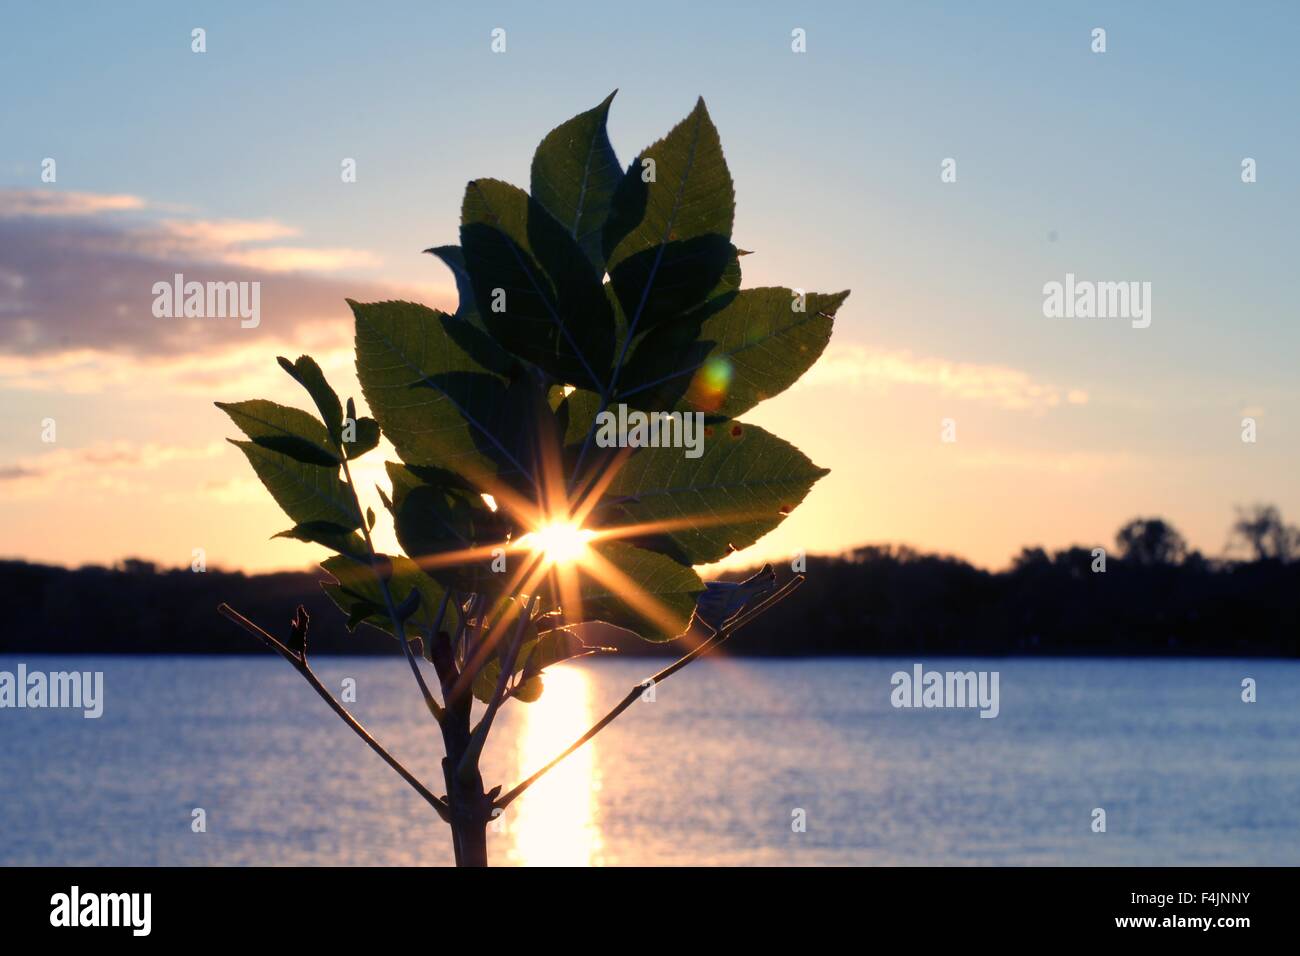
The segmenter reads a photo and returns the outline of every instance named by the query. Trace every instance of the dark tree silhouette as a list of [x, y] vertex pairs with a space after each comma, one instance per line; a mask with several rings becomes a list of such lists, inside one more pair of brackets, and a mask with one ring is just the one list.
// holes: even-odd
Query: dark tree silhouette
[[1117, 531], [1116, 540], [1122, 558], [1140, 565], [1153, 566], [1178, 564], [1187, 553], [1186, 541], [1174, 527], [1161, 518], [1134, 518]]
[[[989, 572], [960, 560], [894, 546], [863, 547], [836, 557], [809, 557], [806, 583], [788, 600], [755, 622], [728, 647], [732, 655], [792, 657], [871, 654], [1295, 655], [1300, 634], [1300, 560], [1223, 560], [1191, 552], [1178, 564], [1110, 558], [1103, 573], [1094, 570], [1093, 544], [1052, 551], [1027, 546], [1005, 572]], [[220, 571], [156, 570], [148, 562], [129, 560], [114, 569], [88, 567], [76, 570], [0, 561], [0, 602], [6, 609], [5, 627], [0, 629], [0, 653], [250, 653], [242, 634], [213, 619], [208, 609], [224, 597], [235, 601], [251, 615], [286, 627], [299, 602], [311, 617], [314, 654], [392, 654], [391, 637], [366, 626], [350, 634], [319, 585], [326, 574], [310, 572], [247, 576]], [[593, 639], [628, 654], [680, 654], [679, 644], [648, 645], [612, 628]], [[96, 607], [94, 627], [85, 626], [84, 608]], [[739, 570], [725, 576], [736, 581], [749, 573]]]
[[1237, 519], [1233, 525], [1231, 545], [1243, 545], [1258, 561], [1271, 560], [1290, 561], [1300, 555], [1300, 528], [1286, 525], [1279, 510], [1275, 505], [1255, 504], [1250, 506], [1236, 508]]

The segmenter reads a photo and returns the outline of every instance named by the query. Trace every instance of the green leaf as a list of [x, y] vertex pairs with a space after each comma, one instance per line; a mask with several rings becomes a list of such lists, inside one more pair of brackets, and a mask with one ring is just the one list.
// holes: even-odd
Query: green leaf
[[542, 676], [538, 675], [523, 681], [511, 691], [511, 696], [525, 703], [536, 702], [542, 695], [544, 688]]
[[[512, 679], [518, 679], [510, 695], [525, 702], [534, 702], [541, 695], [540, 675], [546, 666], [612, 649], [587, 645], [570, 629], [556, 628], [522, 643], [512, 671]], [[500, 655], [489, 660], [476, 676], [473, 685], [474, 697], [485, 703], [489, 703], [501, 671]], [[504, 640], [513, 639], [513, 630], [507, 628]]]
[[686, 632], [698, 596], [704, 589], [704, 584], [694, 570], [664, 555], [615, 540], [593, 542], [591, 548], [597, 558], [606, 561], [616, 573], [603, 578], [580, 569], [582, 610], [581, 621], [600, 620], [633, 631], [647, 641], [665, 642]]
[[[378, 423], [375, 419], [367, 417], [355, 418], [355, 431], [353, 440], [348, 442], [344, 436], [340, 441], [350, 461], [357, 458], [378, 446], [380, 438], [380, 428]], [[348, 429], [344, 428], [344, 435]]]
[[268, 436], [255, 439], [255, 443], [271, 450], [284, 454], [301, 462], [321, 466], [338, 467], [339, 458], [324, 454], [311, 442], [292, 436]]
[[348, 612], [347, 629], [353, 633], [357, 627], [373, 618], [372, 625], [391, 634], [391, 628], [384, 628], [382, 621], [387, 619], [385, 609], [370, 601], [361, 599], [337, 586], [322, 582], [322, 587], [340, 609]]
[[521, 674], [521, 679], [525, 681], [543, 672], [544, 668], [554, 664], [599, 653], [615, 653], [614, 648], [586, 644], [573, 629], [559, 627], [546, 631], [540, 635], [536, 643], [520, 655], [521, 665], [518, 669]]
[[[593, 428], [597, 414], [602, 410], [603, 406], [600, 396], [588, 390], [576, 389], [562, 400], [555, 413], [562, 440], [562, 458], [566, 475], [572, 475], [581, 459], [584, 478], [603, 473], [622, 452], [620, 448], [601, 448], [594, 440]], [[599, 502], [589, 521], [594, 521], [603, 516], [604, 508]]]
[[741, 582], [712, 581], [706, 582], [706, 592], [698, 599], [693, 624], [699, 622], [713, 632], [720, 630], [743, 611], [745, 607], [760, 600], [776, 589], [776, 575], [770, 563]]
[[530, 181], [530, 193], [576, 241], [590, 260], [598, 275], [604, 275], [603, 230], [614, 190], [622, 178], [622, 171], [608, 136], [606, 126], [608, 112], [616, 90], [596, 107], [578, 115], [552, 130], [538, 146], [532, 161]]
[[456, 284], [458, 295], [458, 307], [453, 317], [483, 329], [482, 319], [477, 307], [470, 275], [465, 263], [463, 250], [458, 245], [444, 245], [423, 250], [425, 253], [433, 255], [442, 261], [452, 273]]
[[715, 311], [730, 300], [731, 296], [740, 291], [742, 280], [742, 270], [739, 257], [752, 253], [732, 246], [727, 264], [715, 287], [706, 295], [704, 302], [693, 311]]
[[318, 543], [355, 560], [362, 561], [367, 559], [367, 552], [364, 541], [360, 535], [336, 523], [325, 521], [311, 521], [297, 525], [293, 528], [276, 534], [273, 538], [290, 538], [309, 543]]
[[605, 493], [607, 499], [623, 499], [616, 508], [625, 515], [623, 524], [669, 523], [668, 530], [635, 541], [640, 546], [665, 553], [686, 564], [704, 564], [719, 560], [732, 551], [746, 548], [778, 525], [828, 470], [817, 467], [794, 446], [756, 426], [729, 421], [707, 426], [700, 458], [686, 458], [682, 447], [641, 448], [634, 452], [613, 478]]
[[475, 487], [487, 487], [494, 477], [530, 475], [532, 469], [515, 454], [520, 423], [512, 409], [506, 379], [483, 368], [449, 332], [449, 327], [471, 328], [444, 314], [414, 303], [393, 301], [362, 305], [349, 299], [356, 321], [357, 373], [369, 408], [405, 463], [444, 470], [462, 478]]
[[503, 517], [491, 511], [477, 492], [440, 483], [428, 483], [414, 470], [391, 462], [386, 464], [393, 487], [391, 506], [397, 538], [406, 554], [417, 561], [432, 576], [445, 585], [467, 593], [477, 591], [484, 575], [489, 573], [490, 551], [481, 554], [482, 549], [505, 545], [507, 532]]
[[593, 392], [583, 389], [575, 389], [561, 401], [556, 411], [557, 417], [563, 436], [563, 443], [566, 448], [575, 448], [581, 445], [585, 439], [588, 431], [602, 406], [600, 396]]
[[517, 187], [489, 178], [468, 183], [462, 208], [461, 242], [481, 317], [494, 339], [514, 355], [535, 365], [565, 383], [598, 389], [605, 381], [614, 353], [614, 319], [599, 276], [573, 237], [539, 204]]
[[[348, 630], [354, 630], [362, 622], [392, 635], [395, 631], [372, 566], [341, 557], [332, 557], [321, 563], [321, 567], [334, 577], [335, 582], [322, 582], [322, 587], [335, 603], [349, 615]], [[443, 598], [444, 591], [438, 583], [422, 571], [416, 563], [403, 556], [380, 556], [386, 558], [391, 572], [388, 578], [389, 590], [396, 605], [410, 601], [412, 591], [418, 591], [420, 606], [415, 616], [407, 621], [405, 628], [408, 638], [421, 637], [421, 627], [431, 627]], [[453, 602], [448, 602], [442, 629], [453, 634], [458, 625], [457, 611]], [[431, 648], [422, 649], [426, 657], [431, 656]]]
[[260, 479], [286, 514], [299, 526], [315, 522], [326, 522], [350, 530], [360, 528], [362, 519], [356, 508], [351, 489], [339, 478], [337, 466], [327, 467], [305, 463], [252, 442], [231, 440], [246, 456]]
[[340, 460], [324, 426], [307, 412], [264, 400], [252, 400], [236, 403], [215, 402], [216, 406], [227, 413], [241, 431], [259, 445], [308, 464], [337, 467]]
[[[730, 242], [735, 208], [733, 186], [716, 129], [701, 98], [692, 113], [663, 138], [639, 153], [616, 188], [603, 238], [610, 281], [627, 317], [632, 335], [703, 302], [722, 279], [735, 254]], [[654, 162], [655, 182], [644, 182], [646, 159]]]
[[[511, 597], [501, 597], [493, 603], [476, 642], [486, 642], [492, 653], [475, 674], [472, 686], [474, 695], [485, 703], [492, 699], [503, 661], [508, 656], [519, 628], [524, 607], [521, 600]], [[538, 637], [537, 622], [531, 619], [523, 623], [524, 630], [520, 637], [520, 657], [515, 660], [518, 665], [525, 649], [534, 646]]]
[[337, 441], [341, 431], [343, 412], [341, 404], [336, 393], [327, 383], [319, 366], [310, 356], [303, 355], [291, 364], [284, 356], [277, 359], [282, 368], [306, 389], [316, 405], [331, 437]]
[[849, 293], [826, 294], [808, 293], [803, 301], [804, 311], [794, 311], [796, 292], [782, 288], [754, 288], [715, 300], [718, 304], [656, 327], [639, 340], [621, 378], [620, 398], [645, 409], [672, 409], [703, 412], [716, 417], [734, 417], [791, 386], [822, 355], [831, 334], [834, 316]]

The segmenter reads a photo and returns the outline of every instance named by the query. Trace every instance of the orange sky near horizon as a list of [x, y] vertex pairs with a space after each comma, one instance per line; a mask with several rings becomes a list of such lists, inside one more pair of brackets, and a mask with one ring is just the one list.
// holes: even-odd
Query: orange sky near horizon
[[[1113, 546], [1116, 529], [1135, 516], [1163, 516], [1205, 555], [1223, 555], [1236, 507], [1266, 501], [1300, 524], [1300, 327], [1295, 323], [1294, 228], [1300, 201], [1296, 116], [1300, 103], [1288, 8], [1221, 26], [1140, 4], [1105, 7], [1112, 51], [1094, 54], [1087, 17], [1032, 3], [998, 10], [828, 3], [806, 13], [807, 54], [791, 52], [789, 12], [759, 4], [743, 18], [705, 4], [627, 23], [523, 4], [511, 13], [511, 53], [497, 57], [475, 10], [416, 6], [318, 14], [227, 5], [209, 11], [210, 52], [192, 54], [188, 30], [171, 12], [132, 18], [31, 6], [0, 37], [0, 87], [11, 91], [0, 149], [0, 557], [74, 566], [133, 557], [184, 568], [201, 547], [209, 567], [262, 571], [311, 567], [324, 549], [272, 536], [290, 525], [228, 439], [238, 432], [213, 402], [263, 398], [303, 407], [307, 396], [276, 366], [275, 355], [315, 355], [341, 396], [361, 399], [352, 365], [352, 317], [344, 301], [403, 297], [451, 310], [457, 293], [445, 267], [419, 250], [456, 240], [465, 181], [484, 175], [527, 186], [532, 148], [551, 128], [616, 90], [609, 133], [624, 164], [682, 118], [702, 94], [719, 132], [736, 192], [735, 242], [745, 250], [742, 285], [849, 291], [825, 355], [794, 387], [744, 414], [831, 470], [777, 530], [727, 561], [734, 566], [891, 542], [1004, 568], [1023, 547]], [[261, 281], [261, 324], [155, 317], [151, 287], [179, 272], [194, 279]], [[1066, 277], [1151, 283], [1154, 304], [1149, 328], [1125, 320], [1047, 317], [1043, 288]], [[383, 446], [354, 467], [363, 501], [379, 513], [378, 544], [396, 546], [373, 485], [386, 483]], [[1257, 181], [1242, 180], [1243, 156], [1259, 161]], [[356, 182], [340, 178], [343, 159], [356, 159]], [[58, 158], [58, 179], [45, 182], [46, 159]], [[1241, 440], [1245, 418], [1256, 423], [1256, 441]]]

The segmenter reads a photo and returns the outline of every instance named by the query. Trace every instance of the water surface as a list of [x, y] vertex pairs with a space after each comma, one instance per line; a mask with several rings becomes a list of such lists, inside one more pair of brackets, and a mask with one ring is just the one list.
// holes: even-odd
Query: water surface
[[[902, 710], [890, 706], [890, 675], [914, 660], [699, 661], [659, 687], [510, 808], [488, 845], [495, 864], [1300, 864], [1300, 662], [1224, 660], [924, 660], [927, 669], [1000, 671], [1000, 716], [982, 720], [974, 710]], [[445, 864], [451, 861], [446, 829], [429, 808], [336, 718], [287, 664], [270, 655], [244, 658], [0, 657], [0, 670], [104, 670], [105, 715], [88, 721], [76, 711], [0, 710], [0, 864]], [[606, 659], [552, 669], [540, 703], [504, 707], [485, 764], [485, 780], [510, 786], [549, 759], [657, 666], [653, 661]], [[315, 664], [327, 687], [356, 681], [355, 714], [401, 759], [440, 793], [439, 740], [402, 660], [326, 658]], [[1244, 677], [1258, 681], [1258, 703], [1240, 701]], [[1091, 832], [1094, 807], [1106, 809], [1106, 833]], [[206, 811], [207, 832], [191, 832], [193, 809]]]

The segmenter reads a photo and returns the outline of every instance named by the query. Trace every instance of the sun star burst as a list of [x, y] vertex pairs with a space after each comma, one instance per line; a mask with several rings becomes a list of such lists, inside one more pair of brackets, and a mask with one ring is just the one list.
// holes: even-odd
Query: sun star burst
[[586, 555], [589, 543], [595, 533], [569, 521], [556, 521], [542, 526], [526, 535], [521, 542], [535, 552], [540, 553], [548, 564], [570, 564], [581, 561]]

